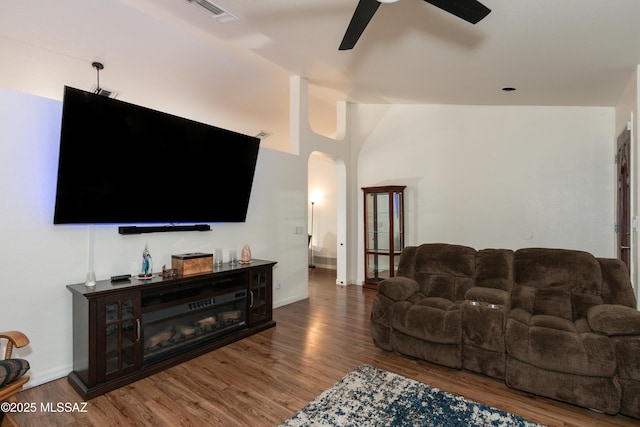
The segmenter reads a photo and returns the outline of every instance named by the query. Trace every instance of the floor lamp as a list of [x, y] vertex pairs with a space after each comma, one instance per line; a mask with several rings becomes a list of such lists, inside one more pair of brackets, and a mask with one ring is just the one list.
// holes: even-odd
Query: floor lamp
[[313, 232], [314, 216], [314, 206], [315, 202], [311, 201], [312, 208], [311, 217], [311, 232], [309, 235], [309, 243], [311, 251], [311, 259], [308, 267], [310, 268], [314, 268], [316, 267], [313, 262], [314, 260], [314, 255], [312, 239]]

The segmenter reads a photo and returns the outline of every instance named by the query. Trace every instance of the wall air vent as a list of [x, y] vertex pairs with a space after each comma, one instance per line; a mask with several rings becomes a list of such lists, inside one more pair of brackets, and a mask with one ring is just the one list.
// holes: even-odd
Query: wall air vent
[[209, 16], [213, 17], [220, 22], [224, 22], [235, 21], [239, 19], [233, 15], [220, 7], [211, 2], [207, 0], [185, 0], [190, 4]]

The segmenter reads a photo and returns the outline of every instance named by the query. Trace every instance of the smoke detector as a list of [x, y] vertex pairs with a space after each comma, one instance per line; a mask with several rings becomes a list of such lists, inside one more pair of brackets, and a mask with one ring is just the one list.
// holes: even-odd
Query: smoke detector
[[223, 9], [219, 6], [207, 0], [185, 0], [190, 4], [195, 7], [202, 12], [215, 19], [220, 22], [225, 22], [236, 21], [239, 19], [237, 17], [227, 11]]

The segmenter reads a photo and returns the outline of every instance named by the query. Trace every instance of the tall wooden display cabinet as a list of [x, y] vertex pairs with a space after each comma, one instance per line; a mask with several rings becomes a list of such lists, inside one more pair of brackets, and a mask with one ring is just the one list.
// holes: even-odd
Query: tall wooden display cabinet
[[378, 186], [362, 188], [364, 195], [364, 219], [365, 249], [364, 260], [365, 268], [364, 287], [376, 289], [379, 282], [385, 279], [396, 275], [398, 260], [404, 246], [404, 191], [407, 186]]

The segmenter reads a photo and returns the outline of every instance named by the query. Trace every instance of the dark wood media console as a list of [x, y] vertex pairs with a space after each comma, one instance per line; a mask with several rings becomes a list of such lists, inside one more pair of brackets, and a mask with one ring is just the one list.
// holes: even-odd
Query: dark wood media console
[[272, 271], [275, 261], [254, 260], [249, 264], [234, 266], [225, 265], [210, 273], [168, 278], [157, 276], [147, 280], [132, 279], [118, 282], [100, 281], [92, 288], [81, 284], [67, 285], [73, 296], [73, 370], [68, 376], [69, 382], [84, 399], [89, 399], [210, 351], [275, 326], [272, 316]]

